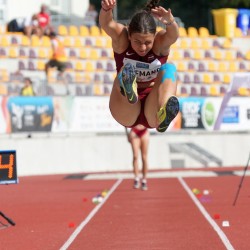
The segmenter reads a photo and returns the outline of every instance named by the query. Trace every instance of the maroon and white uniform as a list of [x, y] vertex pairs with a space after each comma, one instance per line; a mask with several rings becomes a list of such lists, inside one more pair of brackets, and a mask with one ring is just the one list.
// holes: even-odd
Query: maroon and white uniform
[[122, 66], [126, 64], [126, 63], [130, 63], [134, 66], [136, 74], [136, 81], [139, 83], [146, 83], [154, 81], [162, 64], [165, 64], [167, 60], [168, 56], [159, 56], [155, 55], [153, 51], [151, 49], [144, 57], [140, 56], [132, 49], [131, 44], [123, 53], [119, 54], [114, 52], [114, 57], [115, 59], [117, 72], [119, 72]]
[[[123, 53], [119, 54], [114, 52], [114, 56], [116, 64], [116, 69], [118, 73], [124, 64], [130, 63], [134, 66], [136, 74], [136, 79], [137, 83], [148, 83], [153, 82], [157, 76], [158, 72], [160, 69], [161, 65], [165, 64], [169, 56], [158, 56], [151, 50], [144, 56], [139, 56], [132, 48], [130, 44], [129, 46]], [[144, 113], [144, 109], [145, 101], [148, 95], [151, 91], [152, 87], [148, 87], [144, 88], [137, 88], [139, 100], [141, 101], [141, 111], [135, 123], [129, 127], [133, 127], [139, 124], [143, 125], [147, 128], [151, 128], [148, 123]]]

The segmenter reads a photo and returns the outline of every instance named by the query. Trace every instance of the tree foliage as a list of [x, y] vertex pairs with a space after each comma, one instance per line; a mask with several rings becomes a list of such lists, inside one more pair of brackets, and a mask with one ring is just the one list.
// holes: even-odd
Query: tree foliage
[[[173, 12], [174, 16], [179, 17], [187, 27], [190, 26], [198, 27], [203, 26], [211, 26], [212, 18], [211, 9], [228, 8], [250, 8], [250, 0], [178, 0], [180, 1], [172, 0], [161, 0], [159, 4], [166, 8], [171, 8], [172, 12]], [[130, 19], [133, 14], [138, 10], [145, 6], [148, 0], [136, 0], [132, 1], [122, 0], [117, 0], [118, 6], [117, 5], [118, 13], [118, 19], [123, 20]], [[98, 11], [100, 10], [101, 6], [101, 0], [90, 0], [91, 3], [95, 4]]]

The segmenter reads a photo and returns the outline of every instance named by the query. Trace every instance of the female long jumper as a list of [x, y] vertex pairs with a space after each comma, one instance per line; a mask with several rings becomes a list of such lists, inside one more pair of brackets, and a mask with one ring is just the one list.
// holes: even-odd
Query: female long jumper
[[[155, 128], [160, 132], [164, 132], [175, 117], [179, 111], [179, 104], [178, 100], [175, 96], [177, 87], [176, 80], [176, 67], [172, 64], [167, 63], [170, 47], [177, 39], [179, 35], [179, 29], [170, 9], [167, 10], [160, 6], [157, 7], [159, 0], [150, 0], [144, 9], [139, 11], [134, 14], [128, 26], [122, 24], [114, 21], [112, 11], [116, 4], [116, 0], [103, 0], [101, 3], [103, 8], [100, 10], [99, 21], [102, 29], [111, 37], [115, 60], [118, 74], [114, 81], [109, 104], [112, 115], [117, 122], [126, 127], [133, 127], [140, 123], [148, 128]], [[154, 17], [165, 25], [165, 29], [161, 30], [157, 32], [157, 27]]]

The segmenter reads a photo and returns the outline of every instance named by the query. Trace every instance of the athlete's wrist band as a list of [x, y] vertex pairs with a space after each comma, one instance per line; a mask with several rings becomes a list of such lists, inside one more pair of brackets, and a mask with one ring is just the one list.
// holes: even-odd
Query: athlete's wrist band
[[173, 19], [166, 23], [164, 24], [167, 25], [165, 26], [172, 25], [175, 21], [174, 17]]

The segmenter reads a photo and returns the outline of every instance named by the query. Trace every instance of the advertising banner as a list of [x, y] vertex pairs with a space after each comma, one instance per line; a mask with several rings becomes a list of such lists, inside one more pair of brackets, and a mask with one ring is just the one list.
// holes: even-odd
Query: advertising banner
[[9, 133], [10, 131], [10, 124], [9, 113], [7, 107], [7, 102], [8, 98], [3, 96], [0, 96], [0, 133]]
[[194, 97], [190, 97], [192, 98], [180, 98], [179, 100], [180, 104], [181, 118], [181, 128], [184, 129], [204, 129], [204, 128], [201, 117], [202, 107], [204, 102], [204, 98]]
[[10, 115], [11, 127], [11, 132], [31, 132], [29, 131], [40, 132], [44, 131], [48, 132], [51, 131], [52, 122], [53, 116], [53, 103], [51, 97], [10, 97], [7, 104]]
[[73, 97], [67, 96], [69, 97], [53, 97], [53, 108], [54, 112], [51, 131], [56, 133], [57, 132], [68, 132], [70, 124], [70, 116], [71, 108], [73, 101]]
[[79, 97], [75, 97], [73, 103], [71, 111], [70, 124], [70, 131], [73, 132], [124, 132], [124, 127], [119, 124], [115, 120], [112, 116], [109, 109], [109, 97], [85, 97], [83, 98]]
[[235, 97], [230, 99], [223, 111], [223, 113], [220, 126], [220, 130], [223, 131], [235, 131], [250, 130], [250, 98], [239, 97]]
[[221, 107], [223, 99], [215, 97], [206, 97], [208, 98], [200, 97], [190, 97], [186, 98], [180, 98], [181, 122], [181, 129], [203, 129], [211, 131], [215, 129], [216, 122], [219, 115], [221, 116], [220, 131], [237, 131], [250, 130], [250, 98], [237, 97], [233, 97], [228, 100], [227, 105], [223, 108], [223, 112], [221, 112]]
[[201, 118], [202, 124], [205, 129], [210, 131], [214, 130], [214, 126], [218, 115], [222, 100], [222, 98], [213, 97], [209, 97], [207, 98], [203, 98], [203, 101], [201, 113]]
[[[233, 115], [237, 116], [237, 109], [238, 105], [237, 103], [237, 107], [232, 108], [231, 106], [229, 111], [224, 109], [228, 109], [230, 100], [236, 98], [233, 96], [237, 95], [238, 92], [240, 88], [250, 89], [250, 73], [235, 73], [233, 76], [232, 80], [227, 90], [227, 91], [223, 97], [222, 104], [221, 102], [219, 113], [216, 120], [214, 127], [214, 130], [220, 130], [223, 123], [225, 123], [225, 116], [223, 119], [223, 115], [229, 112], [232, 116]], [[237, 123], [236, 116], [234, 122]], [[244, 97], [240, 97], [245, 99], [245, 98], [249, 99], [250, 98]], [[242, 108], [244, 107], [239, 107]]]
[[[0, 97], [0, 133], [21, 132], [51, 132], [55, 133], [60, 132], [91, 132], [95, 133], [116, 132], [125, 132], [124, 127], [114, 120], [110, 112], [109, 107], [109, 97], [71, 97], [66, 97]], [[212, 131], [218, 129], [217, 125], [220, 116], [219, 131], [237, 131], [250, 130], [250, 97], [232, 97], [227, 101], [222, 110], [223, 101], [223, 97], [185, 97], [179, 98], [180, 106], [180, 111], [178, 115], [169, 126], [168, 131], [177, 131], [181, 129], [192, 129]]]

